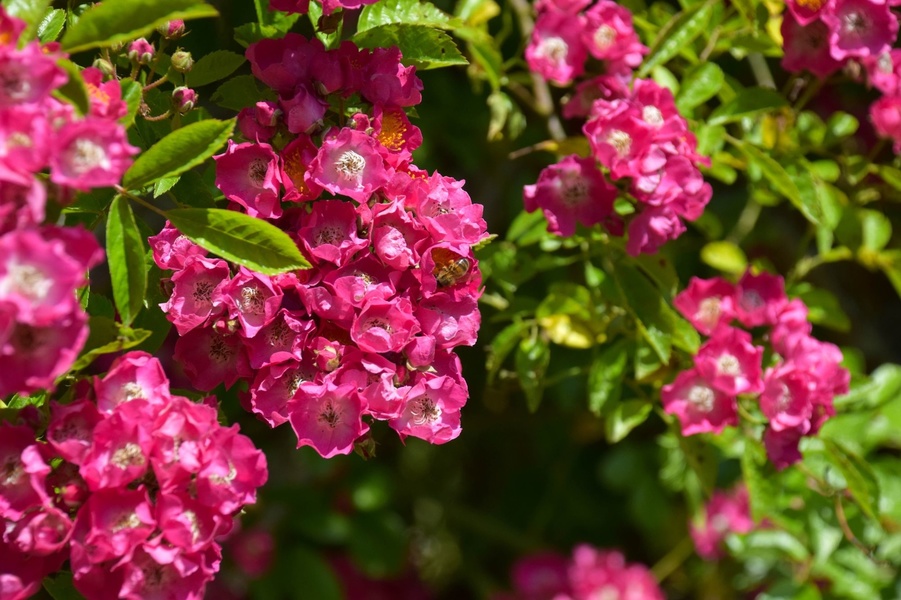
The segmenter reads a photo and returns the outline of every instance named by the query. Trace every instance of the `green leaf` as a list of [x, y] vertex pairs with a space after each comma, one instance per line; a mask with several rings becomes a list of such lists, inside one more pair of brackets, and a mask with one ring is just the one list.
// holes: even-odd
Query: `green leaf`
[[333, 570], [318, 552], [308, 547], [295, 545], [290, 552], [287, 562], [288, 567], [284, 576], [294, 578], [304, 582], [302, 593], [291, 597], [293, 598], [315, 598], [319, 600], [340, 600], [344, 597], [341, 585]]
[[76, 590], [74, 586], [72, 573], [67, 571], [61, 571], [52, 577], [47, 577], [43, 579], [42, 584], [45, 591], [55, 600], [82, 600], [83, 596]]
[[856, 410], [879, 407], [887, 403], [901, 395], [901, 366], [889, 363], [878, 366], [872, 373], [868, 381], [859, 385], [855, 385], [849, 393], [835, 398], [835, 407], [841, 411]]
[[610, 402], [618, 402], [621, 394], [622, 382], [629, 357], [628, 345], [624, 340], [620, 340], [608, 346], [598, 355], [592, 363], [588, 375], [589, 409], [596, 415], [600, 416], [606, 405]]
[[803, 207], [800, 190], [781, 164], [751, 144], [740, 141], [738, 147], [745, 155], [749, 161], [759, 168], [761, 173], [772, 185], [775, 189], [800, 209]]
[[122, 99], [126, 104], [127, 108], [127, 113], [118, 121], [127, 127], [131, 126], [140, 107], [143, 97], [142, 85], [132, 79], [127, 78], [120, 80]]
[[141, 308], [147, 284], [147, 268], [144, 259], [145, 250], [143, 240], [136, 223], [129, 202], [121, 196], [116, 196], [112, 203], [107, 221], [106, 238], [106, 251], [115, 303], [123, 324], [129, 326]]
[[638, 73], [638, 77], [646, 77], [655, 66], [664, 64], [678, 54], [683, 48], [687, 46], [706, 29], [710, 26], [710, 22], [715, 2], [708, 0], [706, 2], [694, 4], [672, 18], [658, 35]]
[[880, 212], [872, 210], [861, 210], [857, 212], [861, 222], [862, 232], [862, 243], [863, 247], [876, 252], [880, 251], [887, 245], [891, 238], [892, 234], [892, 225], [890, 219]]
[[707, 264], [723, 272], [733, 274], [741, 274], [747, 269], [747, 259], [741, 248], [731, 242], [725, 241], [717, 241], [706, 244], [701, 250], [701, 259]]
[[795, 561], [801, 562], [809, 558], [809, 551], [799, 539], [787, 531], [771, 529], [767, 530], [763, 529], [746, 534], [741, 545], [743, 546], [742, 555], [747, 556], [767, 556], [782, 560], [786, 555]]
[[29, 40], [34, 37], [51, 3], [51, 0], [9, 0], [2, 3], [8, 15], [21, 19], [26, 22], [26, 27], [22, 34], [22, 39]]
[[90, 101], [86, 87], [81, 75], [81, 70], [76, 64], [66, 59], [57, 60], [57, 65], [61, 67], [66, 73], [68, 77], [67, 82], [54, 91], [54, 95], [60, 97], [73, 105], [81, 115], [87, 114], [90, 109]]
[[121, 326], [110, 318], [102, 317], [91, 317], [89, 321], [89, 335], [82, 354], [71, 367], [71, 371], [78, 371], [85, 368], [99, 356], [118, 352], [135, 347], [141, 343], [151, 335], [151, 331]]
[[37, 37], [43, 43], [54, 41], [58, 38], [66, 22], [66, 11], [63, 9], [53, 9], [46, 14], [40, 22], [37, 28]]
[[404, 522], [396, 513], [386, 511], [376, 512], [357, 512], [351, 519], [352, 534], [349, 541], [349, 553], [355, 564], [367, 576], [377, 579], [383, 579], [399, 576], [404, 566], [407, 553], [407, 536]]
[[469, 64], [450, 36], [442, 31], [421, 25], [391, 24], [378, 26], [356, 34], [352, 41], [361, 48], [371, 48], [397, 46], [401, 50], [404, 64], [412, 65], [421, 70], [456, 65]]
[[867, 516], [874, 521], [878, 521], [877, 510], [879, 502], [879, 491], [878, 482], [871, 468], [863, 459], [834, 440], [824, 439], [823, 441], [826, 452], [832, 459], [832, 464], [838, 468], [845, 480], [848, 488], [856, 502]]
[[75, 24], [69, 28], [62, 40], [62, 47], [66, 52], [75, 53], [99, 47], [106, 47], [148, 35], [154, 31], [156, 27], [174, 19], [188, 20], [198, 18], [218, 16], [218, 12], [211, 6], [199, 0], [104, 0], [83, 13]]
[[461, 21], [439, 9], [430, 2], [415, 0], [384, 0], [364, 7], [360, 14], [357, 31], [362, 32], [382, 25], [395, 24], [423, 25], [434, 28], [445, 29], [452, 29], [462, 25]]
[[292, 239], [284, 232], [268, 222], [232, 210], [188, 208], [169, 210], [165, 217], [184, 235], [202, 247], [232, 262], [264, 274], [273, 275], [293, 270], [310, 268], [310, 264], [303, 256]]
[[812, 323], [844, 332], [850, 331], [851, 321], [842, 308], [836, 296], [827, 290], [815, 288], [809, 285], [797, 286], [793, 291], [805, 304], [808, 309], [808, 320]]
[[175, 130], [138, 157], [123, 177], [123, 184], [127, 189], [138, 190], [162, 178], [180, 174], [203, 162], [213, 155], [231, 136], [234, 126], [234, 120], [223, 121], [208, 119]]
[[697, 66], [689, 71], [682, 82], [680, 92], [676, 99], [677, 107], [683, 114], [702, 104], [717, 94], [725, 81], [725, 76], [721, 68], [714, 63], [706, 62]]
[[669, 307], [667, 302], [658, 289], [639, 271], [624, 260], [616, 262], [614, 276], [620, 291], [627, 304], [627, 309], [633, 314], [638, 330], [659, 358], [662, 364], [666, 364], [670, 360], [674, 329], [673, 324], [677, 317]]
[[764, 449], [761, 443], [750, 438], [745, 438], [744, 442], [745, 446], [740, 458], [743, 479], [748, 489], [751, 512], [754, 521], [759, 523], [776, 509], [775, 502], [776, 492], [771, 481], [763, 471], [769, 467]]
[[735, 122], [743, 118], [774, 111], [788, 105], [787, 100], [777, 92], [768, 88], [752, 87], [740, 91], [736, 97], [714, 110], [707, 121], [708, 125], [712, 126]]
[[[455, 29], [454, 34], [467, 42], [467, 48], [476, 65], [481, 68], [481, 72], [488, 81], [495, 93], [499, 92], [506, 79], [503, 57], [496, 45], [495, 39], [485, 31], [471, 27]], [[489, 140], [494, 139], [489, 133]]]
[[194, 89], [225, 78], [230, 75], [246, 62], [245, 56], [226, 50], [218, 50], [206, 55], [197, 60], [190, 71], [186, 75], [186, 85]]
[[641, 400], [628, 400], [616, 404], [612, 409], [605, 413], [604, 425], [606, 438], [609, 443], [617, 443], [623, 439], [636, 427], [643, 423], [651, 413], [652, 403]]
[[531, 412], [535, 412], [538, 408], [542, 399], [545, 374], [550, 361], [550, 349], [547, 342], [538, 335], [524, 338], [520, 342], [515, 357], [516, 370], [521, 387], [526, 397], [527, 405]]
[[526, 329], [526, 325], [520, 321], [515, 321], [507, 326], [497, 334], [488, 346], [487, 350], [486, 369], [488, 373], [488, 383], [492, 384], [506, 357], [518, 346]]
[[251, 75], [239, 75], [231, 78], [218, 87], [211, 97], [212, 101], [221, 107], [237, 111], [253, 106], [259, 101], [276, 99], [274, 92], [268, 88], [264, 90], [260, 87], [255, 77]]

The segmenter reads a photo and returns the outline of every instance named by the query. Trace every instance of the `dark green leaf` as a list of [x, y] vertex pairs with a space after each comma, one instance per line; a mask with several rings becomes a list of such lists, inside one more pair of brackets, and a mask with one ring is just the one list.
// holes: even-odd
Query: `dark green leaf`
[[55, 600], [82, 600], [83, 596], [74, 588], [72, 572], [62, 571], [51, 577], [47, 577], [43, 579], [42, 584], [45, 591]]
[[[296, 546], [290, 551], [289, 568], [284, 577], [290, 577], [303, 582], [302, 591], [290, 597], [293, 599], [312, 598], [319, 600], [340, 600], [344, 597], [340, 583], [334, 572], [327, 562], [321, 557], [320, 553], [304, 546]], [[292, 588], [301, 589], [293, 584]]]
[[129, 202], [121, 196], [116, 196], [111, 205], [107, 223], [106, 236], [106, 248], [114, 299], [123, 325], [129, 325], [140, 310], [142, 305], [147, 283], [146, 264], [144, 260], [145, 249], [142, 237], [137, 227]]
[[620, 398], [622, 382], [629, 357], [628, 344], [622, 339], [604, 348], [592, 363], [589, 371], [588, 378], [589, 409], [595, 414], [599, 416], [609, 402], [618, 402]]
[[764, 473], [765, 469], [771, 469], [767, 462], [766, 454], [761, 443], [746, 437], [744, 443], [745, 447], [740, 459], [743, 477], [748, 490], [751, 513], [755, 522], [759, 523], [765, 518], [771, 515], [776, 508], [775, 502], [776, 492], [768, 474]]
[[195, 88], [226, 78], [239, 68], [246, 60], [244, 56], [227, 50], [218, 50], [206, 55], [197, 60], [190, 71], [186, 75], [186, 85]]
[[673, 17], [656, 38], [644, 62], [637, 73], [638, 77], [646, 77], [655, 66], [664, 64], [679, 53], [682, 49], [690, 44], [709, 26], [715, 3], [709, 0], [704, 2], [692, 5], [679, 14]]
[[525, 394], [529, 410], [533, 412], [537, 410], [542, 399], [545, 375], [550, 359], [550, 349], [547, 342], [537, 335], [524, 338], [520, 342], [515, 357], [516, 370], [522, 390]]
[[211, 97], [212, 101], [221, 107], [237, 111], [253, 106], [259, 101], [276, 99], [274, 93], [269, 89], [263, 90], [253, 75], [239, 75], [231, 78], [218, 87]]
[[138, 190], [162, 178], [177, 175], [186, 171], [210, 158], [231, 136], [234, 125], [234, 120], [223, 121], [208, 119], [177, 129], [162, 139], [148, 150], [139, 156], [123, 177], [123, 185], [129, 189]]
[[360, 15], [357, 28], [359, 33], [382, 25], [395, 24], [423, 25], [434, 28], [445, 29], [452, 29], [461, 25], [460, 20], [453, 17], [439, 9], [429, 2], [417, 0], [384, 0], [364, 7]]
[[488, 384], [492, 383], [507, 356], [517, 347], [526, 329], [526, 325], [519, 321], [515, 321], [501, 330], [488, 346], [487, 353], [486, 367], [488, 374]]
[[310, 264], [303, 256], [292, 239], [284, 232], [268, 222], [234, 211], [219, 209], [208, 209], [188, 208], [170, 210], [165, 215], [180, 232], [202, 247], [232, 262], [264, 274], [272, 275], [297, 269], [309, 268]]
[[379, 511], [377, 512], [356, 512], [351, 521], [351, 534], [349, 546], [350, 555], [356, 566], [366, 575], [375, 579], [383, 579], [398, 576], [405, 565], [407, 542], [405, 523], [393, 512]]
[[188, 20], [198, 18], [218, 16], [218, 12], [211, 6], [199, 0], [104, 0], [83, 13], [75, 24], [69, 28], [62, 40], [63, 50], [73, 53], [129, 41], [150, 34], [156, 27], [174, 19]]
[[89, 321], [89, 336], [84, 348], [83, 353], [75, 362], [71, 368], [72, 371], [78, 371], [90, 365], [93, 360], [102, 355], [119, 352], [137, 346], [151, 335], [150, 331], [121, 326], [113, 320], [106, 317], [91, 317]]
[[676, 99], [677, 108], [684, 113], [702, 104], [717, 94], [725, 81], [725, 76], [721, 68], [714, 63], [705, 62], [690, 70], [685, 77], [682, 83], [679, 94]]
[[402, 52], [404, 64], [416, 66], [420, 70], [456, 65], [469, 64], [450, 36], [442, 31], [421, 25], [392, 24], [378, 26], [356, 34], [353, 38], [354, 43], [361, 48], [372, 48], [398, 46]]
[[63, 9], [53, 9], [48, 12], [39, 23], [37, 30], [37, 36], [40, 41], [44, 43], [56, 40], [60, 34], [66, 22], [66, 11]]
[[767, 88], [754, 87], [741, 90], [735, 98], [714, 110], [707, 121], [708, 125], [714, 126], [734, 122], [746, 117], [749, 117], [773, 111], [787, 106], [788, 102], [782, 95], [775, 91]]

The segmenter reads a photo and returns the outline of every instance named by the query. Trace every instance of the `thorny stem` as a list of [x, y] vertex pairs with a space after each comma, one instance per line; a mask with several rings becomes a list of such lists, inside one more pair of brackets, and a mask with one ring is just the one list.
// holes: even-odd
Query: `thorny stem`
[[145, 120], [153, 122], [157, 121], [161, 121], [170, 117], [172, 111], [168, 110], [161, 114], [156, 116], [152, 116], [142, 115]]
[[[534, 102], [532, 106], [536, 112], [547, 119], [547, 126], [551, 138], [557, 141], [565, 139], [566, 135], [561, 122], [554, 109], [554, 105], [548, 84], [541, 76], [535, 73], [531, 73]], [[534, 22], [531, 16], [529, 3], [525, 0], [509, 0], [511, 6], [516, 14], [524, 37], [530, 36], [534, 26]]]
[[752, 231], [762, 211], [762, 205], [753, 199], [749, 199], [730, 233], [728, 235], [726, 239], [730, 242], [737, 245]]
[[166, 213], [158, 208], [149, 203], [139, 196], [133, 194], [121, 186], [114, 186], [117, 193], [124, 197], [129, 199], [141, 205], [151, 211], [165, 218], [166, 217]]
[[844, 511], [841, 494], [835, 494], [835, 512], [839, 525], [843, 532], [846, 539], [868, 557], [872, 558], [872, 549], [863, 544], [856, 536], [851, 529]]
[[164, 74], [157, 80], [143, 87], [143, 91], [144, 93], [159, 86], [168, 81], [167, 75]]

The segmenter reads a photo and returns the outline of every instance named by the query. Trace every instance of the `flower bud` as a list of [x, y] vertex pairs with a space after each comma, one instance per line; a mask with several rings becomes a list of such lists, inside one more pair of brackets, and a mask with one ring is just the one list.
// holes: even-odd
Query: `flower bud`
[[97, 58], [93, 63], [94, 67], [101, 71], [102, 74], [106, 77], [115, 77], [116, 73], [116, 70], [113, 64], [109, 61], [102, 58]]
[[190, 71], [194, 65], [194, 61], [190, 52], [180, 49], [179, 49], [171, 55], [171, 65], [174, 70], [181, 73], [186, 73]]
[[181, 38], [185, 33], [185, 25], [183, 20], [179, 19], [174, 19], [157, 27], [157, 32], [166, 39], [170, 39], [172, 40]]
[[128, 46], [127, 57], [133, 62], [146, 65], [150, 63], [154, 55], [155, 51], [153, 45], [143, 38], [134, 41]]
[[185, 114], [193, 109], [198, 98], [196, 93], [193, 89], [183, 86], [179, 86], [173, 90], [172, 97], [173, 106], [178, 113]]

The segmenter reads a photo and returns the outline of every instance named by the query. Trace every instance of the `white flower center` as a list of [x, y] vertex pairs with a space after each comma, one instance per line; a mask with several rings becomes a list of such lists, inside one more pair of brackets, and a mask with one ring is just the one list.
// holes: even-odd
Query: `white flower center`
[[726, 353], [719, 357], [717, 364], [719, 374], [735, 377], [741, 374], [741, 366], [738, 360], [734, 355]]
[[656, 107], [652, 105], [642, 107], [642, 117], [645, 122], [655, 127], [661, 126], [664, 122], [662, 112]]
[[351, 150], [341, 154], [335, 164], [337, 170], [340, 175], [347, 179], [355, 179], [359, 177], [366, 165], [365, 159], [359, 154]]
[[713, 409], [715, 397], [714, 391], [708, 386], [701, 384], [694, 384], [689, 390], [687, 396], [688, 401], [698, 410], [705, 413], [709, 412]]
[[711, 297], [703, 300], [699, 305], [698, 310], [695, 314], [695, 319], [703, 323], [708, 327], [713, 327], [719, 319], [721, 312], [721, 299], [717, 297]]
[[45, 300], [53, 286], [53, 281], [34, 265], [12, 262], [7, 265], [8, 270], [7, 277], [0, 282], [0, 297], [16, 294], [20, 295], [35, 303], [39, 303]]
[[71, 174], [77, 177], [85, 174], [96, 168], [108, 170], [112, 164], [104, 148], [93, 141], [83, 138], [79, 138], [74, 141], [64, 152], [65, 161]]
[[536, 53], [540, 56], [551, 60], [558, 63], [566, 59], [568, 52], [568, 45], [561, 37], [549, 37], [543, 39], [538, 46]]
[[615, 29], [609, 25], [603, 23], [595, 32], [593, 36], [593, 40], [596, 46], [600, 50], [606, 50], [616, 41], [617, 33]]
[[630, 152], [631, 149], [632, 139], [627, 133], [621, 130], [614, 130], [609, 132], [606, 138], [606, 142], [613, 146], [620, 158], [627, 156]]

